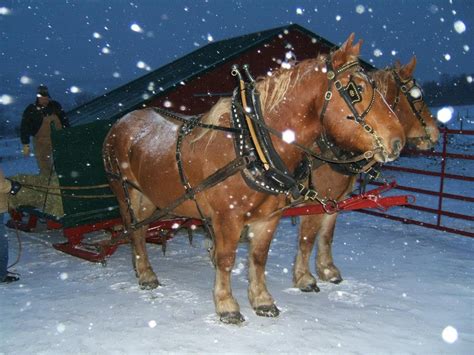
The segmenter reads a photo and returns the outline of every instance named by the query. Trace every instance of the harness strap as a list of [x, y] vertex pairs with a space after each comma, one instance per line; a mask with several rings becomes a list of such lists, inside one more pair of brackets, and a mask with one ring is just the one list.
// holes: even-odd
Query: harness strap
[[197, 194], [205, 190], [214, 186], [243, 169], [252, 161], [252, 157], [238, 157], [226, 165], [215, 172], [193, 188], [189, 188], [186, 192], [172, 202], [165, 208], [157, 210], [149, 217], [137, 223], [131, 225], [132, 230], [136, 230], [167, 215], [184, 202], [193, 198]]
[[187, 124], [193, 121], [194, 126], [209, 129], [222, 131], [236, 134], [241, 132], [241, 130], [236, 128], [231, 127], [227, 127], [210, 124], [199, 122], [203, 116], [201, 115], [186, 117], [182, 116], [170, 111], [157, 107], [153, 107], [152, 109], [159, 114], [163, 115], [181, 122]]

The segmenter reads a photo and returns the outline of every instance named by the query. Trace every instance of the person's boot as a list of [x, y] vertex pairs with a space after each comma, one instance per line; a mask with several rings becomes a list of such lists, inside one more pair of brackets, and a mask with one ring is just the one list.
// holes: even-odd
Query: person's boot
[[2, 280], [1, 279], [0, 283], [9, 283], [17, 281], [20, 279], [18, 275], [16, 274], [11, 273], [7, 273], [6, 277]]

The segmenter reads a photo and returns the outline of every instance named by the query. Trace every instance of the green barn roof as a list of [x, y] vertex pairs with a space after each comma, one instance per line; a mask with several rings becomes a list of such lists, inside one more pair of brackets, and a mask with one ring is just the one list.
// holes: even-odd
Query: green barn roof
[[[297, 30], [315, 38], [332, 47], [333, 44], [299, 25], [294, 24], [214, 42], [206, 45], [164, 66], [96, 98], [66, 113], [72, 126], [94, 121], [118, 118], [131, 111], [141, 107], [144, 103], [152, 98], [165, 93], [171, 90], [182, 81], [186, 81], [215, 67], [223, 62], [236, 57], [243, 52], [268, 41], [286, 30]], [[150, 83], [153, 83], [154, 90], [150, 90]]]

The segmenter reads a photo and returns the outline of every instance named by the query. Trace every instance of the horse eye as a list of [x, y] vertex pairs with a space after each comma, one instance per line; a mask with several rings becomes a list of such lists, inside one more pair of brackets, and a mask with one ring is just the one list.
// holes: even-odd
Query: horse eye
[[364, 87], [361, 85], [357, 85], [357, 89], [360, 93], [364, 92]]

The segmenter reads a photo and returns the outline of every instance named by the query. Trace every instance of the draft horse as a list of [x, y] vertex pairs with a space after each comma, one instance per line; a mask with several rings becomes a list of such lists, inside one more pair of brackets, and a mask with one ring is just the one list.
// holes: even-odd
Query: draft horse
[[[147, 224], [157, 216], [169, 214], [203, 219], [213, 239], [211, 255], [216, 270], [213, 296], [217, 313], [223, 322], [236, 324], [245, 321], [231, 289], [231, 274], [241, 231], [244, 225], [252, 225], [254, 233], [249, 249], [249, 276], [248, 299], [258, 316], [278, 317], [279, 311], [266, 285], [265, 268], [270, 244], [288, 194], [296, 194], [293, 183], [286, 183], [297, 165], [323, 131], [345, 149], [363, 152], [371, 152], [376, 160], [382, 162], [396, 159], [405, 141], [403, 130], [395, 115], [358, 62], [361, 43], [353, 44], [353, 33], [342, 46], [329, 55], [303, 61], [291, 69], [280, 69], [254, 83], [261, 96], [262, 120], [253, 126], [254, 130], [259, 127], [264, 143], [255, 142], [249, 121], [255, 120], [255, 115], [242, 107], [237, 97], [221, 99], [210, 111], [199, 117], [184, 117], [153, 108], [134, 111], [126, 115], [114, 124], [104, 141], [103, 157], [111, 188], [118, 200], [124, 225], [132, 240], [133, 264], [141, 288], [155, 288], [160, 284], [150, 264], [146, 250], [145, 235]], [[266, 163], [258, 150], [251, 147], [253, 141], [254, 146], [265, 146], [274, 153]], [[279, 132], [294, 132], [295, 141], [291, 143], [283, 141]]]
[[[370, 73], [387, 101], [394, 111], [403, 127], [406, 136], [407, 144], [421, 150], [426, 150], [435, 146], [440, 136], [436, 122], [423, 99], [422, 89], [413, 77], [417, 59], [413, 57], [409, 63], [403, 66], [398, 62], [392, 67]], [[319, 291], [315, 278], [311, 273], [309, 267], [309, 261], [316, 239], [317, 243], [316, 270], [320, 280], [338, 283], [342, 281], [340, 270], [335, 266], [332, 254], [332, 245], [338, 213], [317, 215], [301, 216], [299, 234], [299, 247], [296, 258], [293, 274], [294, 286], [304, 291]], [[351, 192], [355, 184], [357, 171], [353, 172], [332, 164], [325, 164], [312, 171], [312, 179], [315, 183], [319, 194], [329, 199], [341, 200]]]

